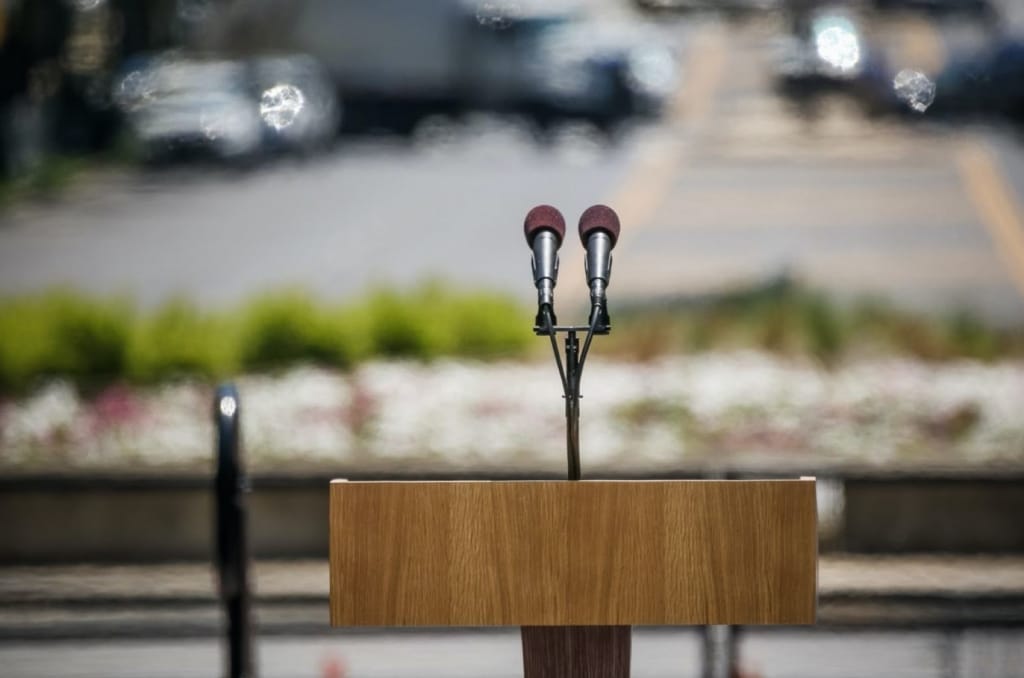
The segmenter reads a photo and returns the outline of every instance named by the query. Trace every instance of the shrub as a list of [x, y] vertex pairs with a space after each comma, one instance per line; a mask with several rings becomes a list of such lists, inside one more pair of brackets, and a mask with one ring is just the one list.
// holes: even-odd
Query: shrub
[[329, 332], [321, 309], [317, 308], [305, 294], [297, 291], [271, 294], [257, 299], [250, 303], [243, 312], [241, 331], [241, 364], [244, 369], [261, 369], [277, 367], [299, 361], [310, 361], [320, 363], [331, 363], [331, 353]]
[[375, 355], [375, 350], [371, 333], [371, 319], [364, 306], [358, 305], [328, 309], [323, 321], [331, 341], [332, 360], [334, 365], [343, 368], [351, 367]]
[[842, 321], [837, 310], [819, 295], [807, 295], [801, 301], [800, 307], [802, 326], [806, 339], [807, 347], [810, 353], [828, 365], [837, 361], [845, 348], [847, 338]]
[[433, 282], [404, 295], [388, 288], [375, 291], [364, 300], [344, 307], [320, 303], [298, 289], [262, 295], [237, 312], [203, 312], [185, 299], [176, 299], [147, 314], [136, 314], [126, 301], [94, 300], [72, 292], [58, 291], [0, 302], [0, 391], [23, 391], [39, 378], [60, 375], [87, 385], [125, 378], [141, 383], [185, 376], [221, 378], [237, 370], [264, 370], [306, 361], [345, 369], [371, 356], [427, 359], [443, 355], [489, 358], [521, 354], [531, 345], [530, 317], [521, 307], [502, 295], [479, 293], [461, 295]]
[[[306, 361], [345, 369], [370, 357], [426, 359], [447, 355], [486, 359], [521, 356], [531, 351], [546, 353], [546, 343], [532, 336], [532, 313], [505, 296], [482, 292], [462, 294], [433, 281], [409, 293], [380, 288], [353, 304], [338, 307], [323, 303], [296, 289], [261, 296], [235, 312], [202, 312], [186, 300], [174, 300], [149, 313], [137, 313], [125, 300], [96, 300], [64, 289], [0, 302], [0, 393], [22, 392], [40, 379], [61, 375], [89, 387], [124, 378], [143, 383], [189, 375], [214, 380], [238, 371], [271, 369]], [[711, 298], [664, 301], [644, 307], [613, 309], [614, 333], [600, 343], [601, 353], [644, 359], [671, 352], [754, 346], [786, 354], [807, 353], [830, 365], [851, 353], [903, 353], [930, 360], [966, 357], [985, 359], [1024, 354], [1024, 332], [989, 327], [971, 315], [961, 314], [942, 320], [929, 319], [874, 301], [845, 307], [784, 282]]]
[[965, 312], [961, 312], [954, 315], [947, 320], [946, 332], [951, 352], [986, 361], [994, 359], [1002, 350], [1001, 344], [1006, 343], [1001, 340], [997, 333], [984, 325], [972, 314]]
[[227, 317], [201, 313], [192, 303], [177, 298], [165, 304], [152, 315], [136, 325], [130, 346], [128, 376], [135, 381], [148, 382], [193, 375], [209, 378], [219, 378], [232, 374], [240, 365], [237, 327]]
[[848, 355], [903, 354], [929, 361], [963, 357], [990, 360], [1000, 357], [1024, 355], [1024, 333], [1019, 329], [997, 329], [964, 312], [939, 319], [908, 312], [874, 298], [850, 304], [836, 303], [820, 293], [808, 291], [782, 279], [760, 287], [709, 297], [672, 299], [619, 310], [615, 332], [607, 343], [619, 355], [647, 358], [674, 350], [697, 351], [743, 347], [756, 347], [778, 353], [810, 355], [830, 366]]
[[366, 314], [358, 309], [333, 308], [317, 303], [307, 294], [300, 290], [289, 290], [260, 297], [249, 304], [243, 313], [241, 332], [241, 364], [244, 369], [263, 369], [280, 367], [299, 362], [308, 362], [346, 368], [367, 357], [372, 349]]
[[454, 331], [447, 319], [444, 295], [439, 286], [431, 284], [411, 295], [403, 296], [393, 290], [381, 289], [374, 292], [362, 310], [368, 315], [373, 351], [381, 356], [426, 359], [452, 352], [455, 344]]
[[528, 350], [534, 337], [532, 330], [533, 318], [520, 306], [509, 299], [494, 294], [479, 293], [461, 297], [450, 297], [446, 311], [442, 316], [447, 315], [453, 331], [454, 341], [452, 352], [457, 355], [485, 359], [519, 355]]
[[123, 374], [126, 362], [128, 341], [132, 319], [131, 307], [125, 302], [100, 302], [90, 301], [76, 295], [67, 294], [54, 296], [49, 302], [47, 312], [53, 319], [54, 331], [52, 348], [55, 361], [51, 367], [54, 372], [62, 371], [74, 377], [91, 381], [109, 380]]
[[133, 316], [130, 305], [123, 301], [94, 301], [69, 291], [59, 290], [0, 303], [0, 388], [19, 391], [28, 387], [33, 381], [50, 376], [66, 376], [87, 384], [108, 381], [123, 375], [127, 358], [127, 348]]

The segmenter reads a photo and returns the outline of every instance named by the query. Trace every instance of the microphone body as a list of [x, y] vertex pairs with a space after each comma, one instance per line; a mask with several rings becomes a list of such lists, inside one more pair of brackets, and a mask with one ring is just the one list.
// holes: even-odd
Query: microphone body
[[545, 229], [535, 235], [532, 245], [532, 266], [535, 284], [538, 295], [538, 307], [542, 308], [546, 306], [553, 309], [554, 299], [554, 290], [557, 280], [559, 261], [557, 251], [560, 244], [557, 234], [550, 230]]
[[548, 205], [538, 205], [529, 211], [524, 221], [524, 232], [527, 243], [532, 252], [532, 269], [538, 296], [538, 310], [535, 323], [537, 328], [546, 328], [549, 318], [551, 324], [556, 323], [554, 312], [554, 288], [557, 282], [558, 269], [559, 265], [558, 250], [564, 238], [565, 230], [564, 218], [556, 208]]
[[611, 275], [612, 259], [611, 252], [618, 239], [620, 228], [618, 216], [611, 208], [603, 205], [595, 205], [584, 211], [579, 222], [579, 235], [586, 250], [585, 269], [591, 300], [591, 322], [597, 332], [604, 333], [610, 332], [610, 321], [607, 309], [606, 294]]
[[612, 259], [611, 252], [614, 242], [608, 233], [598, 230], [589, 235], [586, 242], [586, 252], [585, 267], [587, 280], [591, 293], [591, 301], [592, 305], [599, 303], [603, 305], [606, 300], [606, 291], [611, 275]]

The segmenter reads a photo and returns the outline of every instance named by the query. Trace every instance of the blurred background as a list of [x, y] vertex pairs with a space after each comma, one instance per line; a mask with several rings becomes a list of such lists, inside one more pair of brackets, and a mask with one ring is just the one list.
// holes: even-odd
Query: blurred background
[[[633, 646], [636, 676], [1024, 676], [1024, 120], [1024, 3], [1009, 0], [593, 0], [578, 3], [507, 0], [0, 0], [0, 515], [0, 666], [11, 676], [210, 676], [224, 673], [222, 617], [214, 569], [215, 384], [236, 383], [247, 471], [259, 670], [267, 676], [520, 676], [521, 657], [516, 629], [378, 632], [327, 628], [327, 481], [331, 478], [564, 478], [564, 409], [548, 343], [532, 334], [534, 292], [520, 222], [536, 203], [555, 204], [570, 226], [591, 203], [610, 204], [623, 222], [609, 293], [614, 332], [595, 341], [582, 389], [583, 477], [676, 478], [819, 477], [820, 623], [812, 629], [637, 629]], [[570, 232], [563, 247], [556, 308], [563, 323], [587, 317], [582, 251]]]

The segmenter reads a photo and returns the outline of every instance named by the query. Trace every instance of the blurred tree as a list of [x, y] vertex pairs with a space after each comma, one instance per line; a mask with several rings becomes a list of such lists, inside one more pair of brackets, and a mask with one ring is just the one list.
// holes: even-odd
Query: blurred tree
[[41, 108], [53, 85], [53, 73], [59, 61], [70, 23], [71, 10], [66, 2], [59, 0], [9, 0], [5, 5], [3, 40], [0, 46], [0, 174], [7, 177], [14, 171], [15, 103], [20, 99], [25, 99]]
[[182, 23], [203, 18], [196, 10], [196, 0], [0, 0], [0, 178], [10, 176], [49, 152], [76, 153], [102, 150], [112, 142], [120, 122], [110, 100], [111, 83], [126, 56], [162, 50], [180, 44], [184, 36]]
[[79, 0], [75, 6], [62, 50], [61, 67], [61, 86], [57, 94], [57, 103], [52, 136], [55, 148], [61, 152], [81, 153], [101, 150], [110, 144], [116, 131], [117, 115], [111, 103], [111, 80], [118, 61], [122, 34], [120, 16], [111, 3], [105, 0]]
[[119, 55], [123, 58], [145, 52], [161, 50], [174, 46], [177, 42], [176, 20], [178, 4], [178, 0], [148, 0], [144, 2], [137, 0], [110, 0], [121, 22], [121, 35]]

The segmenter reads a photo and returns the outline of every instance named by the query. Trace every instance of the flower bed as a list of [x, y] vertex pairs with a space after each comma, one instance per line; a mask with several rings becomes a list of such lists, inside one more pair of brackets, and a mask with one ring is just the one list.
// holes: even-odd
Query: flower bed
[[[584, 467], [636, 471], [707, 461], [781, 458], [814, 467], [832, 464], [987, 464], [1024, 462], [1024, 362], [981, 363], [966, 361], [937, 364], [908, 359], [864, 360], [825, 369], [810, 361], [744, 351], [659, 358], [648, 362], [613, 362], [594, 356], [583, 378], [581, 442]], [[275, 375], [245, 376], [238, 379], [245, 446], [250, 466], [258, 471], [310, 468], [401, 470], [495, 469], [557, 472], [564, 468], [564, 413], [557, 373], [549, 362], [476, 362], [445, 360], [430, 363], [370, 361], [349, 372], [301, 366]], [[67, 382], [53, 381], [24, 398], [0, 403], [0, 470], [110, 469], [115, 470], [212, 469], [212, 388], [196, 381], [143, 388], [115, 385], [86, 400]]]

